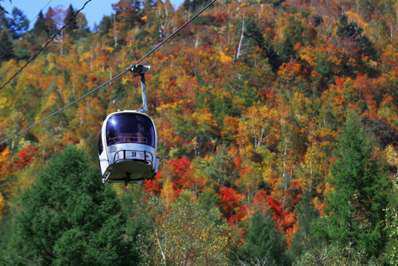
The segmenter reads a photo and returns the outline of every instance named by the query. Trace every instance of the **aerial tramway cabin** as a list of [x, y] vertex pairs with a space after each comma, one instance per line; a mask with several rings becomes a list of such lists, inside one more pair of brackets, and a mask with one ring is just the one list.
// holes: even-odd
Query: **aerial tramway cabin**
[[156, 156], [157, 144], [157, 134], [155, 125], [153, 121], [147, 114], [146, 90], [144, 74], [150, 68], [146, 66], [139, 65], [133, 67], [132, 72], [141, 76], [141, 83], [143, 106], [140, 110], [127, 110], [115, 112], [108, 115], [104, 121], [100, 132], [98, 148], [99, 159], [102, 177], [102, 182], [125, 182], [125, 183], [143, 180], [153, 178], [158, 169], [159, 160]]

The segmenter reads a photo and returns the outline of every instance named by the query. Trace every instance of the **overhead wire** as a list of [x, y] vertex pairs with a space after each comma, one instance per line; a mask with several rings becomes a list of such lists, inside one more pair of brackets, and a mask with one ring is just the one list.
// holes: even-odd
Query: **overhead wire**
[[[72, 23], [72, 21], [68, 21], [70, 22], [64, 24], [63, 26], [50, 36], [47, 40], [40, 48], [37, 52], [32, 55], [31, 56], [22, 66], [15, 71], [13, 75], [6, 80], [0, 87], [0, 90], [7, 86], [10, 83], [20, 74], [21, 74], [24, 69], [31, 63], [48, 47], [50, 43], [52, 43], [57, 36], [66, 28]], [[75, 12], [74, 13], [75, 18], [92, 0], [87, 0], [82, 6], [82, 7]]]
[[178, 33], [191, 23], [205, 11], [217, 1], [218, 0], [211, 0], [209, 3], [204, 6], [194, 15], [182, 25], [176, 29], [173, 33], [168, 36], [145, 54], [134, 64], [131, 65], [131, 67], [136, 64], [141, 64], [146, 57], [148, 57], [154, 53], [158, 50], [166, 43], [171, 39], [175, 37]]
[[48, 0], [46, 4], [44, 4], [46, 5], [42, 7], [37, 14], [34, 19], [35, 21], [37, 19], [40, 13], [41, 12], [42, 12], [50, 5], [53, 0]]
[[129, 72], [134, 65], [141, 64], [146, 58], [150, 56], [161, 48], [165, 44], [172, 39], [181, 31], [191, 23], [205, 11], [213, 5], [217, 0], [212, 0], [204, 6], [194, 15], [172, 33], [152, 48], [134, 63], [125, 68], [120, 72], [108, 80], [90, 90], [75, 100], [65, 105], [59, 109], [51, 113], [44, 118], [34, 122], [29, 126], [14, 136], [6, 138], [0, 141], [0, 145], [3, 145], [17, 136], [27, 133], [31, 129], [38, 125], [43, 123], [58, 114], [89, 96], [102, 89], [125, 74]]
[[[33, 20], [37, 20], [36, 19], [39, 15], [39, 13], [46, 9], [50, 4], [53, 0], [48, 0], [46, 4], [39, 10], [40, 11], [36, 13], [38, 14], [33, 18]], [[12, 5], [12, 7], [17, 7], [14, 5]]]
[[[38, 18], [38, 17], [40, 13], [41, 12], [42, 12], [50, 5], [53, 0], [48, 0], [46, 4], [38, 11], [36, 16], [31, 20], [34, 21]], [[15, 6], [13, 5], [13, 7], [17, 7]]]

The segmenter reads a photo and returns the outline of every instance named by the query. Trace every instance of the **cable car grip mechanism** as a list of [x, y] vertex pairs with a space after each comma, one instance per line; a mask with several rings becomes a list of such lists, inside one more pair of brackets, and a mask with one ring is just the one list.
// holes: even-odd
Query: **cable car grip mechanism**
[[148, 111], [147, 97], [146, 88], [145, 73], [149, 71], [151, 67], [148, 65], [136, 64], [132, 66], [130, 70], [136, 76], [140, 76], [141, 89], [141, 93], [143, 105], [138, 111], [143, 113], [147, 113]]

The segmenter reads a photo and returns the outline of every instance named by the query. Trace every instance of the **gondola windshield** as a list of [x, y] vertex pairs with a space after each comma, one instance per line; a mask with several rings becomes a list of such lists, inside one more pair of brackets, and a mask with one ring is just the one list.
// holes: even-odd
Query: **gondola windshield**
[[135, 113], [120, 113], [114, 115], [107, 120], [106, 131], [106, 135], [107, 145], [111, 145], [125, 143], [132, 143], [143, 144], [155, 147], [155, 133], [153, 125], [151, 120], [147, 116]]
[[99, 135], [98, 142], [98, 154], [101, 155], [103, 151], [103, 147], [102, 138], [101, 132]]

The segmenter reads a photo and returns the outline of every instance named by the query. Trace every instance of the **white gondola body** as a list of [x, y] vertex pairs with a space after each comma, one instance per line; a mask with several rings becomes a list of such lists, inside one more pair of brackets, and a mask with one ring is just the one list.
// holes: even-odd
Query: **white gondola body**
[[[126, 110], [109, 114], [102, 125], [99, 146], [99, 159], [103, 182], [124, 182], [144, 180], [152, 177], [157, 173], [159, 161], [156, 155], [157, 145], [157, 134], [155, 125], [152, 119], [144, 113], [133, 110]], [[121, 125], [116, 124], [121, 122]]]

